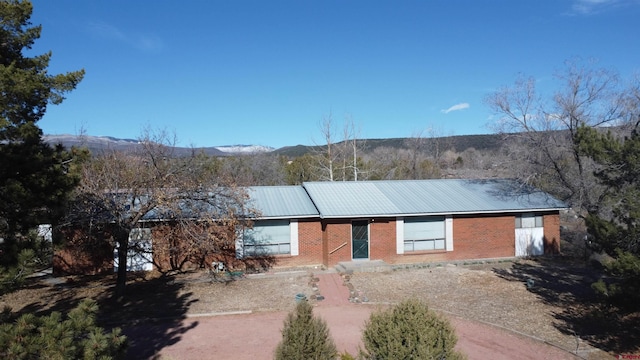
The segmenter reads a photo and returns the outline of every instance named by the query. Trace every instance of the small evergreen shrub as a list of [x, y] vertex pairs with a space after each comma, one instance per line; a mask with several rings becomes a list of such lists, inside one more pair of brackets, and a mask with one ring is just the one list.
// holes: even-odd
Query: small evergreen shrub
[[282, 332], [282, 340], [278, 345], [275, 352], [275, 360], [306, 360], [311, 359], [316, 360], [335, 359], [338, 355], [337, 349], [333, 340], [330, 336], [326, 322], [319, 318], [314, 317], [312, 311], [314, 307], [306, 301], [300, 301], [297, 305], [294, 311], [288, 314], [285, 320]]
[[33, 314], [24, 314], [14, 321], [10, 321], [8, 312], [4, 311], [2, 317], [3, 322], [0, 326], [0, 358], [16, 360], [21, 359], [116, 359], [123, 358], [126, 350], [126, 337], [120, 334], [120, 329], [116, 329], [108, 333], [96, 325], [95, 320], [98, 308], [96, 302], [92, 300], [84, 300], [74, 309], [69, 312], [65, 320], [60, 312], [54, 312], [47, 316], [38, 317]]
[[361, 351], [360, 358], [370, 360], [424, 359], [465, 359], [464, 355], [454, 350], [457, 340], [454, 330], [448, 320], [429, 310], [426, 304], [416, 299], [402, 301], [403, 302], [391, 308], [373, 313], [365, 325], [363, 336], [364, 350]]
[[618, 249], [614, 260], [605, 263], [605, 271], [610, 277], [606, 283], [602, 278], [591, 285], [594, 290], [605, 299], [613, 304], [633, 311], [640, 309], [640, 257], [628, 252], [624, 252]]

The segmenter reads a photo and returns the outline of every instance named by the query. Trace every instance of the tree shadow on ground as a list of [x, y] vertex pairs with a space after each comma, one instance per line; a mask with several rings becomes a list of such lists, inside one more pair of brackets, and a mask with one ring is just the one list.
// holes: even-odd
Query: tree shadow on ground
[[111, 292], [100, 301], [102, 320], [107, 326], [111, 324], [122, 328], [129, 341], [129, 348], [127, 352], [127, 358], [134, 359], [144, 359], [157, 358], [161, 348], [177, 343], [181, 338], [183, 334], [197, 326], [199, 322], [184, 323], [189, 307], [195, 300], [190, 299], [190, 293], [181, 293], [183, 284], [168, 276], [158, 278], [133, 280], [127, 284], [125, 300], [118, 302], [111, 297]]
[[509, 281], [517, 281], [526, 284], [529, 291], [535, 294], [547, 304], [560, 307], [564, 309], [560, 312], [553, 314], [556, 320], [554, 326], [564, 334], [575, 336], [595, 347], [610, 353], [630, 353], [640, 350], [640, 345], [637, 340], [640, 336], [640, 312], [631, 313], [602, 303], [590, 285], [601, 277], [601, 271], [592, 266], [587, 265], [584, 261], [569, 258], [555, 257], [553, 258], [538, 258], [534, 261], [514, 263], [510, 268], [504, 269], [496, 268], [492, 270], [500, 277]]
[[[56, 311], [66, 314], [77, 305], [82, 299], [90, 297], [96, 300], [99, 306], [98, 325], [108, 330], [119, 327], [127, 337], [129, 346], [127, 352], [127, 359], [150, 359], [159, 358], [159, 352], [165, 347], [177, 343], [183, 334], [197, 326], [198, 322], [184, 323], [190, 305], [197, 300], [191, 300], [191, 293], [185, 293], [181, 291], [184, 285], [170, 276], [165, 276], [148, 279], [132, 277], [127, 284], [125, 299], [119, 302], [113, 299], [115, 276], [85, 276], [83, 277], [56, 278], [33, 280], [23, 288], [26, 296], [39, 296], [29, 301], [26, 305], [14, 314], [16, 317], [26, 313], [30, 313], [40, 316]], [[36, 295], [28, 291], [39, 291]]]

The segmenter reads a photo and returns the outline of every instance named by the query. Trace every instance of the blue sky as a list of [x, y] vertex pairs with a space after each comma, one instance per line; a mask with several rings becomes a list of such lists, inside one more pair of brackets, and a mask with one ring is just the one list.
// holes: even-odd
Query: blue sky
[[44, 32], [33, 48], [34, 53], [53, 52], [49, 73], [59, 73], [84, 68], [87, 76], [62, 105], [51, 106], [39, 124], [46, 134], [77, 134], [83, 129], [87, 134], [131, 138], [139, 137], [144, 127], [174, 131], [181, 145], [206, 146], [250, 144], [278, 147], [292, 145], [322, 143], [318, 124], [330, 114], [339, 132], [345, 119], [353, 119], [362, 138], [407, 137], [430, 128], [440, 135], [490, 134], [491, 112], [482, 99], [500, 87], [513, 83], [519, 73], [535, 77], [543, 89], [554, 90], [553, 75], [564, 68], [565, 61], [576, 58], [598, 60], [598, 66], [613, 69], [628, 78], [640, 72], [640, 2], [636, 0], [453, 0], [446, 1], [304, 0], [223, 0], [173, 1], [167, 0], [34, 0], [33, 24], [42, 24]]

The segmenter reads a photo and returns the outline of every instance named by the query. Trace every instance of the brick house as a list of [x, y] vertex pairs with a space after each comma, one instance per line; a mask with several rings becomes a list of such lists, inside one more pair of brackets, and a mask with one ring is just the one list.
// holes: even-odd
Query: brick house
[[[279, 266], [310, 265], [320, 264], [332, 266], [345, 261], [381, 260], [393, 264], [472, 259], [503, 258], [518, 256], [532, 256], [559, 252], [560, 234], [559, 213], [567, 206], [549, 195], [511, 180], [480, 180], [439, 179], [408, 181], [312, 182], [299, 186], [280, 187], [281, 195], [268, 200], [261, 195], [262, 187], [253, 188], [256, 204], [259, 209], [264, 205], [274, 206], [274, 202], [285, 208], [291, 204], [286, 193], [304, 190], [317, 213], [316, 217], [310, 215], [313, 209], [307, 202], [307, 218], [296, 217], [294, 211], [272, 223], [268, 210], [263, 221], [256, 222], [254, 230], [260, 232], [263, 227], [280, 226], [284, 235], [279, 237], [280, 245], [289, 241], [289, 247], [277, 252]], [[264, 242], [275, 241], [276, 236], [269, 236]], [[287, 225], [290, 235], [286, 236]]]
[[250, 205], [259, 211], [260, 217], [253, 220], [252, 228], [243, 229], [235, 244], [237, 257], [250, 257], [256, 254], [269, 254], [276, 258], [276, 267], [324, 265], [333, 267], [340, 262], [378, 260], [393, 264], [475, 259], [504, 258], [558, 253], [560, 240], [560, 211], [566, 209], [566, 205], [545, 193], [511, 180], [498, 179], [486, 180], [435, 179], [421, 180], [339, 182], [310, 182], [297, 186], [258, 186], [249, 188]]

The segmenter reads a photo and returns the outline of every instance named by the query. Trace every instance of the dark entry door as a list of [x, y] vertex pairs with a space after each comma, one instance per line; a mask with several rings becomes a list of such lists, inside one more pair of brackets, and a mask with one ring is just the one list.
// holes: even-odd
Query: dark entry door
[[352, 221], [352, 259], [369, 259], [369, 247], [368, 220], [362, 221]]

